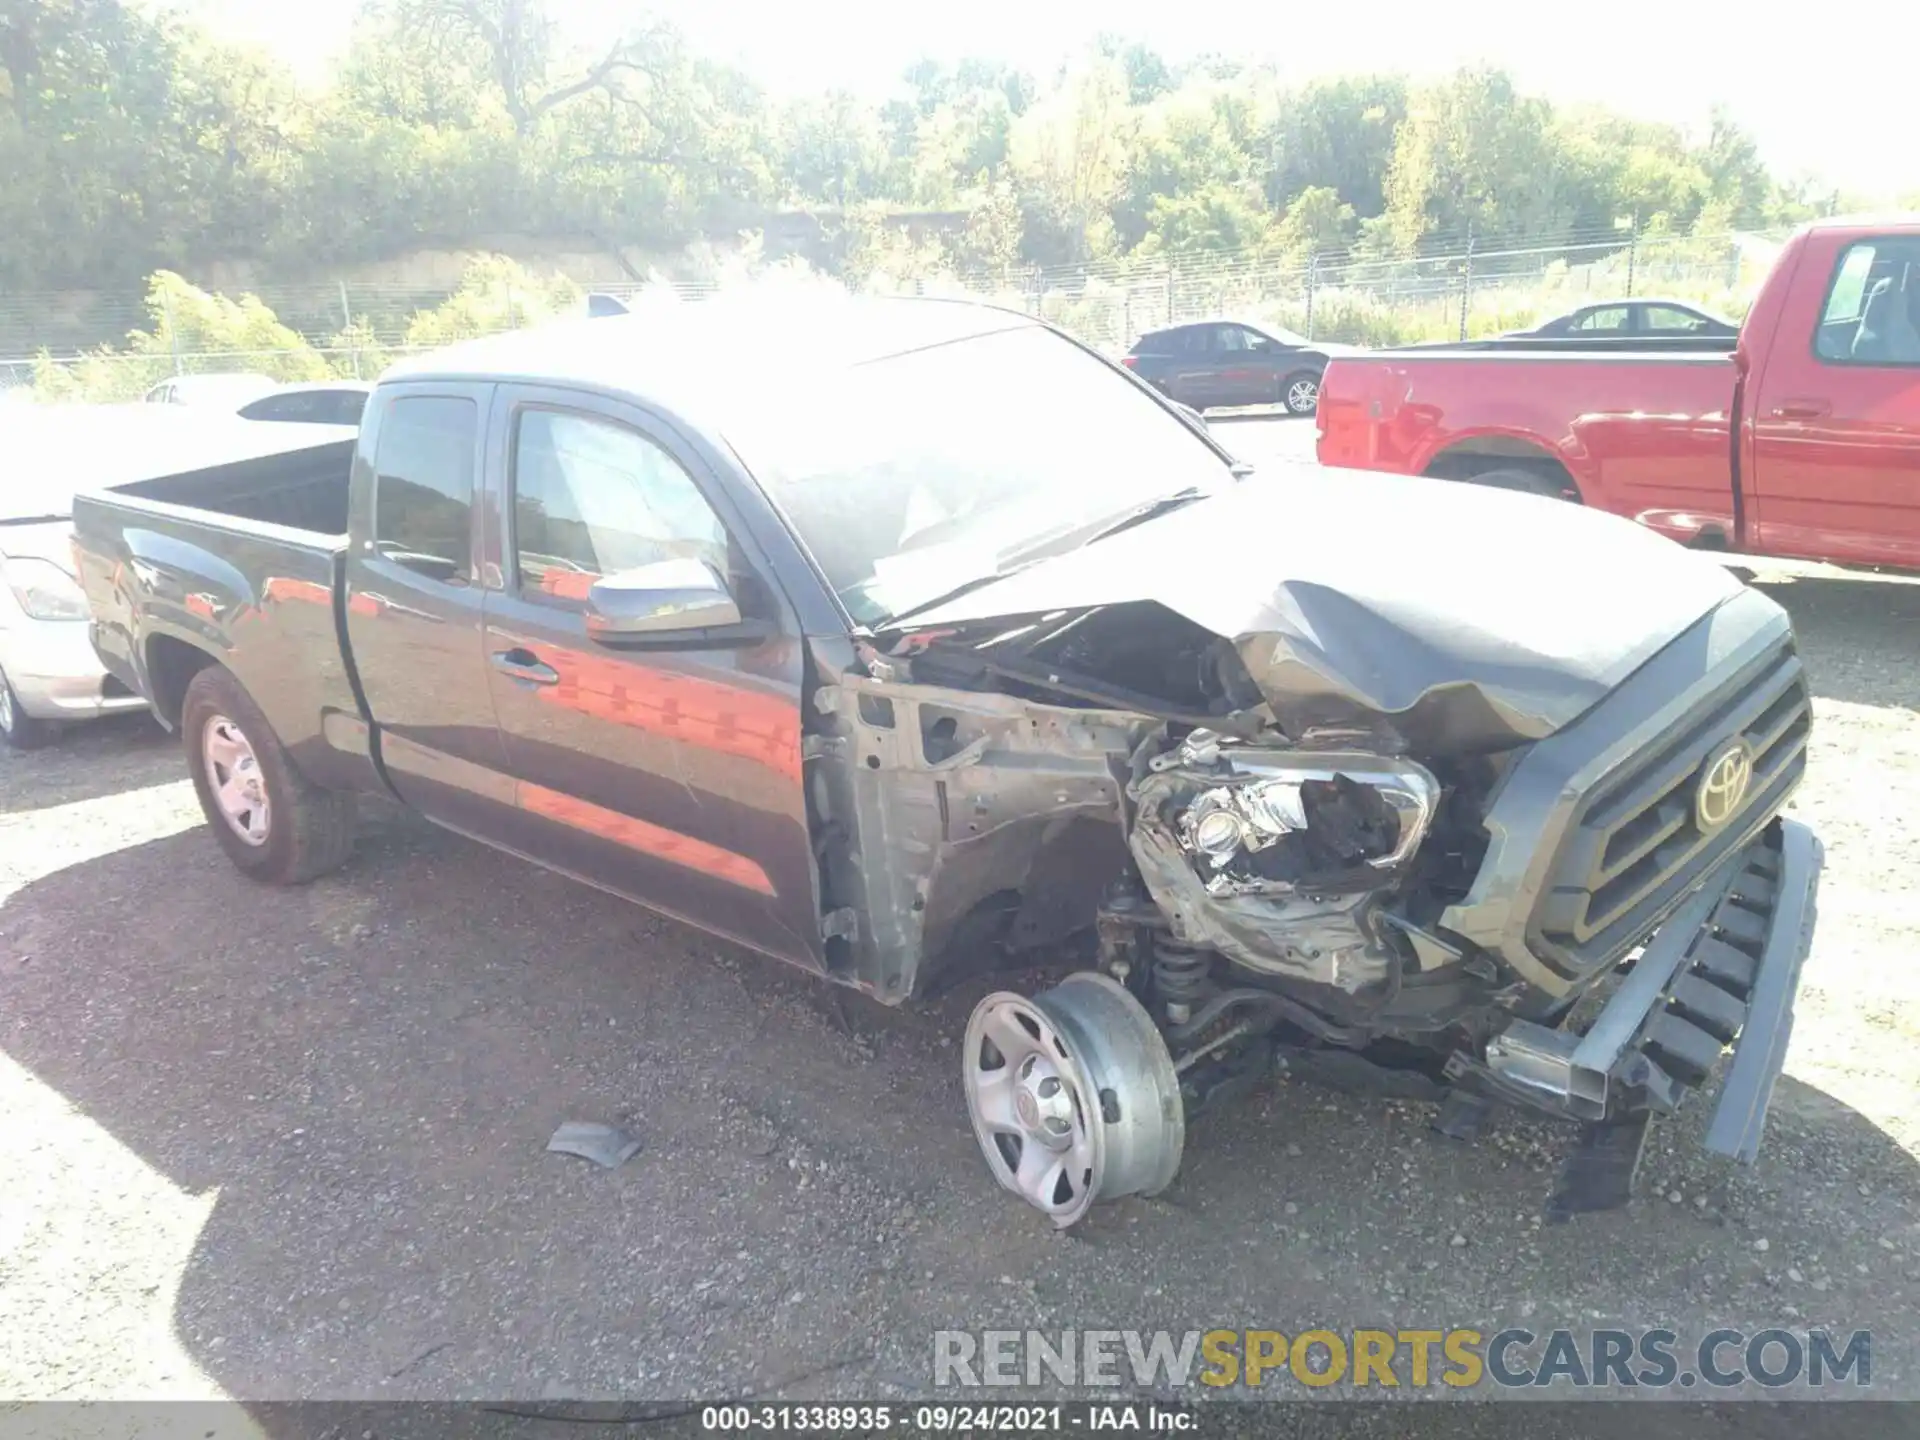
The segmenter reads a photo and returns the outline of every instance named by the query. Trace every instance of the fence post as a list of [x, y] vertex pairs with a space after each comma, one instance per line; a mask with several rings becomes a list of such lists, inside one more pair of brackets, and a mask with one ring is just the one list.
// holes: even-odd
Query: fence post
[[347, 336], [349, 341], [349, 351], [354, 379], [361, 379], [358, 348], [352, 337], [353, 319], [346, 284], [342, 279], [338, 284], [338, 288], [343, 317], [343, 334]]
[[1174, 322], [1175, 297], [1174, 261], [1169, 257], [1166, 263], [1164, 286], [1165, 309], [1164, 324], [1171, 326]]
[[1475, 245], [1474, 226], [1469, 222], [1467, 233], [1463, 281], [1458, 333], [1458, 339], [1463, 343], [1468, 337], [1468, 321], [1473, 285], [1473, 264]]
[[1304, 322], [1306, 339], [1314, 339], [1315, 301], [1317, 282], [1317, 252], [1310, 252], [1307, 269], [1305, 311]]
[[1625, 285], [1625, 295], [1630, 298], [1633, 296], [1637, 261], [1637, 213], [1631, 223]]

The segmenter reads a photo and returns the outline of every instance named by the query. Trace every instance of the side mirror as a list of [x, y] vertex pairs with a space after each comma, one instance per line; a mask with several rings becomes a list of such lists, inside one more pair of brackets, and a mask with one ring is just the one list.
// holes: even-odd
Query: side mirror
[[654, 563], [602, 577], [589, 588], [585, 620], [588, 637], [598, 640], [615, 640], [673, 632], [740, 625], [741, 610], [720, 575], [704, 560], [684, 558]]

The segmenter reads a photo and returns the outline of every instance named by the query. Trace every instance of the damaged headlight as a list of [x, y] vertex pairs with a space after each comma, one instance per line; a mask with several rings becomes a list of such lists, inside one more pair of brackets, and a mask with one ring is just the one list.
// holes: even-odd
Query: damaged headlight
[[1174, 749], [1149, 762], [1150, 769], [1179, 784], [1185, 802], [1171, 815], [1180, 842], [1213, 895], [1254, 893], [1303, 886], [1329, 891], [1375, 888], [1415, 852], [1429, 825], [1440, 797], [1440, 786], [1430, 771], [1410, 760], [1359, 753], [1296, 751], [1232, 744], [1199, 730]]

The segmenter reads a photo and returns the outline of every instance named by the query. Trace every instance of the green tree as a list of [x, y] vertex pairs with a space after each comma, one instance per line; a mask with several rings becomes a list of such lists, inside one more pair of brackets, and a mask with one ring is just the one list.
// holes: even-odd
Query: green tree
[[1270, 217], [1252, 175], [1247, 150], [1236, 142], [1230, 119], [1233, 113], [1220, 88], [1204, 81], [1190, 82], [1139, 113], [1125, 170], [1125, 190], [1112, 205], [1112, 217], [1120, 245], [1129, 249], [1150, 241], [1153, 249], [1236, 248], [1256, 241]]
[[1565, 198], [1566, 165], [1551, 124], [1552, 110], [1543, 100], [1520, 95], [1505, 72], [1483, 67], [1461, 70], [1447, 80], [1415, 91], [1397, 135], [1385, 187], [1386, 212], [1400, 248], [1411, 252], [1432, 235], [1452, 246], [1471, 232], [1505, 238], [1551, 234], [1564, 227], [1572, 212]]
[[875, 113], [845, 91], [796, 100], [787, 106], [780, 120], [778, 168], [786, 177], [793, 197], [803, 203], [825, 204], [846, 209], [870, 200], [892, 198], [895, 163]]
[[1146, 255], [1208, 251], [1237, 251], [1260, 248], [1268, 244], [1272, 236], [1273, 219], [1256, 193], [1244, 187], [1215, 184], [1172, 196], [1154, 195], [1148, 215], [1148, 234], [1135, 253]]
[[438, 307], [417, 312], [406, 326], [404, 344], [413, 349], [433, 349], [460, 340], [521, 327], [577, 310], [584, 298], [578, 287], [563, 277], [537, 275], [504, 256], [485, 256], [471, 263], [457, 291]]
[[1125, 41], [1118, 37], [1104, 34], [1096, 40], [1096, 50], [1103, 58], [1119, 63], [1126, 77], [1128, 100], [1134, 106], [1146, 105], [1175, 88], [1175, 79], [1172, 69], [1158, 53], [1142, 43]]
[[1282, 96], [1264, 140], [1267, 156], [1266, 190], [1270, 203], [1278, 207], [1308, 188], [1329, 187], [1360, 215], [1378, 215], [1385, 207], [1384, 185], [1395, 147], [1396, 132], [1407, 115], [1408, 91], [1404, 80], [1395, 76], [1360, 76], [1315, 82]]
[[1021, 256], [1023, 236], [1023, 219], [1018, 197], [1010, 180], [1000, 179], [987, 182], [977, 203], [970, 209], [966, 226], [951, 247], [953, 266], [963, 272], [985, 276], [997, 285], [1006, 285]]
[[1304, 263], [1317, 255], [1332, 256], [1344, 254], [1356, 239], [1357, 227], [1354, 207], [1342, 201], [1338, 192], [1330, 185], [1305, 188], [1294, 197], [1273, 233], [1273, 242], [1278, 251], [1293, 263]]
[[1774, 187], [1769, 173], [1760, 159], [1757, 146], [1749, 132], [1735, 122], [1724, 106], [1713, 107], [1708, 137], [1699, 161], [1707, 181], [1707, 197], [1728, 207], [1735, 224], [1753, 226], [1765, 223]]
[[1044, 263], [1086, 260], [1109, 253], [1114, 246], [1111, 208], [1125, 186], [1134, 119], [1127, 101], [1127, 78], [1118, 63], [1093, 56], [1069, 69], [1059, 86], [1025, 111], [1012, 128], [1008, 158], [1022, 196], [1028, 259]]
[[[1722, 111], [1700, 137], [1593, 108], [1556, 108], [1489, 68], [1466, 69], [1431, 85], [1365, 73], [1287, 87], [1271, 69], [1216, 55], [1179, 66], [1124, 36], [1102, 36], [1046, 83], [991, 59], [916, 62], [884, 103], [827, 91], [772, 104], [745, 74], [693, 51], [672, 27], [630, 12], [606, 12], [593, 39], [560, 23], [567, 0], [363, 0], [346, 51], [320, 83], [302, 91], [272, 59], [214, 41], [175, 0], [0, 0], [0, 285], [122, 291], [159, 269], [185, 274], [228, 260], [299, 279], [424, 248], [465, 248], [510, 235], [666, 255], [753, 229], [775, 234], [775, 210], [796, 206], [827, 211], [838, 235], [826, 249], [857, 266], [924, 267], [935, 249], [974, 270], [1004, 271], [1015, 261], [1069, 265], [1137, 253], [1264, 249], [1293, 259], [1353, 246], [1363, 258], [1458, 248], [1469, 228], [1493, 241], [1579, 232], [1607, 243], [1624, 217], [1651, 233], [1682, 235], [1799, 221], [1839, 203], [1826, 185], [1772, 176], [1749, 134]], [[902, 232], [897, 211], [947, 212]], [[77, 344], [97, 343], [104, 328], [76, 321]], [[0, 341], [24, 349], [46, 337], [35, 329]]]
[[124, 284], [156, 267], [257, 246], [275, 222], [290, 85], [264, 61], [213, 42], [162, 13], [154, 16], [112, 0], [10, 0], [0, 26], [0, 284]]
[[491, 84], [491, 99], [503, 109], [518, 134], [529, 135], [543, 117], [570, 102], [598, 90], [620, 93], [619, 82], [631, 76], [657, 77], [662, 51], [671, 49], [675, 38], [662, 26], [628, 32], [598, 54], [584, 55], [568, 43], [543, 0], [389, 0], [406, 29], [465, 62], [465, 68]]

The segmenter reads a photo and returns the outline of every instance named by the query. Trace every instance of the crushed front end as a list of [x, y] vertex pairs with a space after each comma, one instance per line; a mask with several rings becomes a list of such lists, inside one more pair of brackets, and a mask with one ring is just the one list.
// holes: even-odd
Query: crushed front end
[[1092, 923], [1091, 972], [1033, 998], [1002, 992], [981, 1001], [966, 1040], [969, 1110], [997, 1179], [1064, 1224], [1097, 1200], [1152, 1191], [1172, 1179], [1190, 1115], [1256, 1086], [1280, 1059], [1325, 1062], [1336, 1076], [1440, 1101], [1439, 1128], [1468, 1138], [1497, 1104], [1578, 1122], [1582, 1137], [1548, 1209], [1561, 1215], [1625, 1203], [1650, 1119], [1677, 1107], [1732, 1049], [1708, 1147], [1751, 1161], [1785, 1051], [1800, 968], [1809, 946], [1821, 852], [1810, 831], [1780, 815], [1804, 769], [1811, 707], [1786, 616], [1757, 592], [1739, 590], [1613, 677], [1597, 665], [1576, 676], [1592, 695], [1537, 666], [1529, 689], [1492, 664], [1451, 679], [1434, 641], [1410, 658], [1440, 679], [1389, 710], [1359, 691], [1368, 668], [1329, 626], [1311, 627], [1344, 668], [1344, 686], [1305, 662], [1299, 636], [1196, 623], [1167, 604], [1114, 604], [942, 626], [892, 638], [821, 695], [816, 787], [824, 882], [854, 980], [896, 1000], [977, 963], [982, 947], [1040, 948]]

